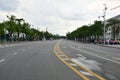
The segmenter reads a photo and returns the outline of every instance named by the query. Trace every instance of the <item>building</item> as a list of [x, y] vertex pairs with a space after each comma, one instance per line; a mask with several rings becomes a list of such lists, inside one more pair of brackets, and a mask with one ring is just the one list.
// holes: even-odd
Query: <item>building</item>
[[110, 25], [108, 26], [106, 26], [106, 28], [105, 39], [108, 41], [112, 39], [116, 40], [119, 39], [120, 39], [120, 15], [116, 15], [118, 16], [113, 17], [109, 19], [108, 19], [106, 23]]

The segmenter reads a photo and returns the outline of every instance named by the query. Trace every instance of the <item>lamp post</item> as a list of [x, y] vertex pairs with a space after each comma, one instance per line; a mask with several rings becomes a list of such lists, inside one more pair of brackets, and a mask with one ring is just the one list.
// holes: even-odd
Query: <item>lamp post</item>
[[106, 12], [107, 8], [105, 3], [104, 5], [103, 16], [98, 16], [98, 18], [103, 17], [103, 26], [104, 24], [103, 28], [104, 26], [103, 31], [103, 42], [105, 46], [105, 31], [106, 27], [105, 29], [106, 25]]
[[104, 46], [105, 44], [105, 30], [106, 28], [105, 29], [106, 25], [106, 17], [105, 19], [106, 15], [106, 12], [107, 8], [105, 3], [104, 5], [104, 11], [103, 15], [104, 23]]

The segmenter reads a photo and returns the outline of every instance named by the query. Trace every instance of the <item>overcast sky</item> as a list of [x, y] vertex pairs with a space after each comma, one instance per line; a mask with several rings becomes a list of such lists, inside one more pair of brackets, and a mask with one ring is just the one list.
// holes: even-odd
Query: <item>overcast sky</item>
[[[45, 31], [46, 27], [47, 27], [49, 32], [56, 34], [64, 35], [68, 32], [70, 32], [83, 25], [85, 25], [92, 24], [94, 20], [98, 20], [98, 16], [102, 16], [103, 15], [103, 11], [104, 7], [103, 4], [107, 4], [108, 9], [107, 11], [107, 15], [106, 17], [107, 19], [117, 15], [120, 14], [120, 7], [111, 11], [109, 10], [112, 8], [117, 7], [115, 6], [120, 6], [120, 0], [0, 0], [0, 21], [3, 21], [7, 19], [6, 16], [6, 15], [10, 15], [12, 14], [18, 17], [18, 18], [21, 17], [23, 18], [32, 25], [34, 25], [33, 27], [37, 28], [41, 30]], [[103, 18], [99, 19], [102, 20], [102, 19]]]

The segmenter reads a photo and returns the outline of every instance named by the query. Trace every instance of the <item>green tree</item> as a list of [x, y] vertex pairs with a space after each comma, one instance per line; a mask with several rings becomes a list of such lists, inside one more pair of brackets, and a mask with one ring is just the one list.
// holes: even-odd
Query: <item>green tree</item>
[[4, 28], [5, 29], [4, 23], [0, 23], [0, 36], [5, 34]]
[[100, 35], [101, 36], [103, 31], [102, 30], [103, 25], [101, 21], [95, 21], [94, 24], [90, 25], [91, 26], [86, 25], [82, 26], [71, 32], [68, 32], [66, 35], [68, 39], [72, 39], [72, 40], [76, 39], [81, 41], [85, 41], [84, 42], [88, 40], [88, 38], [89, 40], [91, 36], [97, 37], [98, 40]]
[[19, 38], [21, 31], [22, 33], [22, 22], [24, 22], [24, 19], [22, 18], [18, 19], [15, 19], [17, 24], [16, 29], [16, 31], [18, 36], [18, 40], [19, 42]]
[[3, 22], [6, 28], [6, 30], [8, 30], [10, 38], [11, 42], [12, 40], [12, 35], [15, 31], [16, 33], [16, 21], [15, 23], [16, 17], [13, 15], [9, 16], [7, 16], [8, 20]]
[[3, 38], [5, 34], [4, 28], [5, 30], [4, 25], [4, 23], [0, 23], [0, 40], [2, 43], [3, 40]]

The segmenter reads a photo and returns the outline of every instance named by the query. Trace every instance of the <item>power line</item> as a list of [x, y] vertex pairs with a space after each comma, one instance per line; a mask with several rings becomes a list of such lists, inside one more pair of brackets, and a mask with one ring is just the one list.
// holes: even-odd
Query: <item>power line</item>
[[120, 7], [120, 5], [111, 9], [109, 10], [113, 10], [116, 9]]

